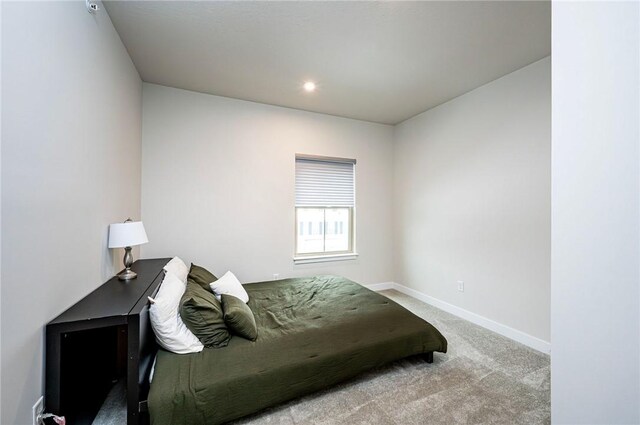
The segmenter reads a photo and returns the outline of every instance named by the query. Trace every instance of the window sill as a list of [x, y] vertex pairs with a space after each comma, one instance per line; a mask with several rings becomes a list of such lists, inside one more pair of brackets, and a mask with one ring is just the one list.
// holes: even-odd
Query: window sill
[[358, 255], [357, 253], [348, 253], [346, 254], [334, 254], [313, 256], [309, 256], [293, 257], [294, 264], [305, 264], [327, 262], [338, 261], [353, 260], [357, 259]]

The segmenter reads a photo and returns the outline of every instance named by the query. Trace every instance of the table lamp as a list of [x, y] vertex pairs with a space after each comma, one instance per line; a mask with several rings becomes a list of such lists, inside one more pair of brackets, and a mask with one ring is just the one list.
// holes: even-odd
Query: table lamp
[[148, 243], [148, 239], [142, 221], [134, 222], [129, 218], [123, 223], [116, 223], [109, 226], [108, 248], [125, 248], [124, 262], [125, 270], [118, 274], [119, 280], [129, 280], [137, 278], [137, 274], [130, 269], [133, 262], [133, 257], [131, 253], [131, 247], [143, 244]]

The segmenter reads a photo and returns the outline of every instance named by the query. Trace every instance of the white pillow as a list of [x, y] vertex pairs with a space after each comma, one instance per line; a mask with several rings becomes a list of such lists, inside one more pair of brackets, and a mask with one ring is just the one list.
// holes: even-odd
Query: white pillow
[[163, 268], [167, 272], [172, 274], [176, 276], [183, 282], [187, 282], [187, 277], [189, 273], [189, 267], [185, 264], [183, 260], [176, 256], [171, 259]]
[[178, 277], [170, 273], [166, 273], [165, 277], [154, 299], [149, 297], [151, 304], [149, 311], [151, 323], [153, 329], [157, 340], [160, 346], [169, 351], [180, 354], [199, 352], [203, 350], [203, 345], [198, 339], [185, 325], [179, 315], [179, 305], [181, 298], [185, 292], [186, 286]]
[[217, 299], [220, 300], [222, 294], [232, 295], [240, 299], [244, 302], [247, 303], [249, 299], [248, 294], [234, 274], [230, 270], [219, 279], [209, 284]]

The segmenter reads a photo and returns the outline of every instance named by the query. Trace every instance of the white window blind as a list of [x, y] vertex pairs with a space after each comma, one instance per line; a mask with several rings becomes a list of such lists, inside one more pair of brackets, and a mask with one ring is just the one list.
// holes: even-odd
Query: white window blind
[[324, 159], [313, 159], [302, 157], [296, 157], [296, 207], [355, 207], [354, 182], [354, 160], [348, 160], [338, 159], [334, 160]]

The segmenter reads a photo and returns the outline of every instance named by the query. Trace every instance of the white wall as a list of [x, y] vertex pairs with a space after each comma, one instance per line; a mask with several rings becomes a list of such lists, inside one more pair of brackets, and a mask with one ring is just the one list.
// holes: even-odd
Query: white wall
[[3, 2], [2, 21], [2, 284], [1, 292], [2, 424], [31, 424], [31, 407], [43, 392], [43, 325], [114, 274], [114, 264], [120, 261], [120, 252], [113, 259], [107, 248], [107, 224], [140, 215], [141, 121], [141, 81], [105, 10], [95, 15], [88, 14], [83, 1], [70, 2]]
[[553, 353], [551, 361], [552, 377], [552, 419], [554, 424], [640, 424], [640, 382], [639, 231], [640, 53], [640, 5], [636, 2], [553, 2], [553, 45], [552, 226], [552, 265], [551, 318]]
[[[243, 282], [269, 280], [275, 272], [282, 277], [316, 274], [340, 274], [365, 284], [389, 281], [393, 278], [391, 213], [392, 149], [392, 127], [313, 113], [214, 96], [148, 84], [143, 85], [143, 143], [142, 216], [151, 242], [141, 250], [142, 257], [178, 256], [206, 267], [218, 276], [231, 269]], [[294, 266], [292, 259], [294, 250], [294, 178], [296, 153], [356, 158], [357, 251], [360, 255], [357, 260]]]
[[[550, 341], [550, 118], [550, 58], [546, 58], [399, 124], [395, 130], [394, 194], [396, 241], [396, 277], [399, 283], [465, 310], [544, 341]], [[457, 280], [464, 280], [464, 292], [457, 292]]]

